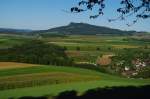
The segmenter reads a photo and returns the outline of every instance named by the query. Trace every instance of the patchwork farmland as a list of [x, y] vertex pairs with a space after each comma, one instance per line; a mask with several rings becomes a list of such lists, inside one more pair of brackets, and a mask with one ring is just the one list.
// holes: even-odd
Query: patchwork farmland
[[[61, 46], [64, 50], [66, 55], [74, 61], [74, 65], [68, 65], [64, 66], [58, 65], [57, 66], [49, 64], [50, 65], [36, 64], [27, 63], [11, 62], [0, 62], [0, 98], [4, 99], [13, 98], [17, 98], [25, 96], [43, 96], [47, 95], [50, 97], [56, 96], [61, 92], [68, 90], [76, 90], [79, 95], [90, 89], [101, 87], [99, 88], [118, 86], [141, 86], [150, 84], [150, 78], [145, 79], [135, 78], [127, 78], [117, 74], [111, 74], [113, 72], [109, 66], [111, 66], [112, 59], [110, 58], [122, 52], [127, 49], [131, 50], [138, 49], [142, 49], [147, 52], [150, 45], [150, 43], [140, 40], [130, 40], [130, 37], [124, 36], [116, 36], [112, 37], [108, 36], [93, 36], [75, 35], [71, 35], [64, 37], [48, 37], [44, 38], [44, 37], [39, 38], [33, 37], [32, 38], [26, 37], [22, 37], [25, 39], [20, 39], [15, 36], [8, 37], [4, 35], [0, 37], [4, 39], [0, 43], [0, 47], [3, 51], [4, 48], [10, 48], [13, 46], [17, 45], [17, 46], [34, 39], [42, 41], [46, 44], [53, 44]], [[10, 37], [13, 42], [9, 43]], [[106, 68], [108, 70], [102, 70]]]

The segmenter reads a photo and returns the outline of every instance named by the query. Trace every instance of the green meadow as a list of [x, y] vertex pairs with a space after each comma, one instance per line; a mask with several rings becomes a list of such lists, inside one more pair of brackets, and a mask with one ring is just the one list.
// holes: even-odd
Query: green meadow
[[[89, 89], [100, 87], [105, 87], [110, 86], [108, 87], [115, 86], [136, 86], [147, 85], [150, 83], [150, 79], [131, 79], [118, 77], [107, 74], [102, 73], [86, 69], [77, 68], [71, 67], [64, 67], [58, 66], [60, 67], [52, 66], [38, 66], [36, 67], [22, 68], [3, 70], [0, 71], [0, 73], [1, 79], [0, 77], [1, 82], [0, 84], [2, 84], [4, 82], [6, 88], [7, 82], [8, 81], [10, 81], [9, 85], [7, 90], [1, 90], [0, 92], [0, 96], [2, 99], [6, 99], [10, 97], [19, 98], [17, 97], [28, 96], [39, 96], [48, 95], [53, 96], [58, 94], [63, 91], [70, 90], [75, 90], [79, 92], [79, 94], [80, 94]], [[20, 86], [18, 82], [20, 78], [22, 82], [27, 82], [26, 79], [32, 81], [33, 79], [34, 83], [32, 82], [31, 86], [23, 88], [16, 88]], [[14, 83], [16, 84], [14, 89], [9, 89], [9, 88], [14, 85], [11, 82], [12, 78]], [[40, 75], [43, 74], [49, 74], [49, 77]], [[42, 84], [36, 85], [36, 82], [42, 82]], [[34, 76], [37, 75], [38, 75], [38, 77]], [[46, 81], [43, 79], [46, 78]], [[19, 75], [21, 76], [19, 79]], [[41, 81], [43, 80], [44, 82]]]

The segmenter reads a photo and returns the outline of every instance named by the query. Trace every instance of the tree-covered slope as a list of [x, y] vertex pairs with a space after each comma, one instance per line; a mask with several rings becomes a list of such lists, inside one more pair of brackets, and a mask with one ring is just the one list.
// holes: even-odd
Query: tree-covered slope
[[11, 48], [7, 49], [1, 49], [0, 52], [0, 61], [18, 62], [29, 63], [40, 64], [44, 64], [61, 65], [66, 65], [71, 64], [71, 61], [67, 56], [64, 51], [64, 48], [62, 48], [56, 45], [52, 44], [48, 44], [44, 42], [33, 40], [31, 41], [29, 41], [21, 45], [15, 46]]

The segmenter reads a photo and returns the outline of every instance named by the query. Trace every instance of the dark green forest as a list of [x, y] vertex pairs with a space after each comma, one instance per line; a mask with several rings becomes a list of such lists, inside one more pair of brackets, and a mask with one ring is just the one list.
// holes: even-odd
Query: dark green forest
[[72, 64], [72, 60], [68, 58], [68, 56], [64, 53], [65, 49], [59, 46], [52, 44], [48, 44], [40, 41], [34, 40], [30, 41], [28, 41], [25, 43], [19, 46], [20, 45], [17, 45], [11, 48], [5, 49], [1, 49], [0, 52], [0, 61], [5, 61], [14, 62], [31, 63], [36, 64], [57, 65], [70, 65]]

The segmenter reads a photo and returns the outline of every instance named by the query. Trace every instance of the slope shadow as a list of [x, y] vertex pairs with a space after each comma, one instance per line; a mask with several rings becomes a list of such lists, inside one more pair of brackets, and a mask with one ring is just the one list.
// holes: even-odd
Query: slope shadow
[[[67, 91], [60, 93], [57, 97], [56, 95], [55, 99], [111, 99], [109, 98], [114, 99], [114, 98], [117, 99], [149, 99], [150, 97], [150, 85], [146, 85], [148, 86], [135, 87], [131, 86], [125, 87], [112, 87], [100, 88], [92, 89], [87, 91], [83, 94], [80, 96], [78, 96], [78, 92], [73, 90], [71, 91]], [[44, 97], [22, 97], [18, 99], [49, 99], [49, 98], [45, 96], [46, 97], [42, 96]]]
[[113, 87], [99, 88], [93, 89], [86, 91], [83, 95], [79, 96], [77, 96], [77, 92], [75, 91], [68, 91], [60, 93], [56, 98], [57, 99], [111, 99], [109, 98], [113, 99], [111, 98], [115, 99], [113, 98], [118, 99], [149, 99], [150, 97], [150, 86], [135, 87], [129, 86], [127, 87]]

